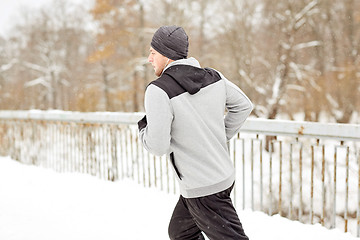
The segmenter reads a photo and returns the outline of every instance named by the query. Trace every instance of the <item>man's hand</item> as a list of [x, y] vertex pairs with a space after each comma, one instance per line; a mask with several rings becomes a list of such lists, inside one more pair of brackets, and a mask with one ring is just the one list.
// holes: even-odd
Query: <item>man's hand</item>
[[139, 131], [140, 131], [147, 126], [147, 122], [146, 115], [138, 122], [138, 127]]

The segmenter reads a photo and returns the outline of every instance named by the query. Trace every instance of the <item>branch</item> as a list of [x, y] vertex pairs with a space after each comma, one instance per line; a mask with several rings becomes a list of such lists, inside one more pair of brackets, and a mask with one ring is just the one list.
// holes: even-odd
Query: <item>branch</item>
[[23, 62], [23, 65], [27, 67], [36, 71], [44, 73], [48, 73], [48, 69], [42, 66], [35, 64], [27, 62]]
[[321, 46], [322, 44], [322, 42], [320, 41], [309, 41], [311, 42], [301, 43], [300, 43], [294, 46], [293, 49], [294, 50], [298, 50], [302, 49], [307, 48], [318, 46]]
[[244, 70], [240, 69], [239, 72], [240, 76], [243, 77], [243, 78], [247, 84], [251, 87], [257, 92], [262, 95], [265, 95], [266, 94], [266, 90], [263, 88], [255, 85], [254, 83], [247, 74]]
[[0, 73], [2, 73], [12, 68], [14, 64], [18, 62], [18, 60], [14, 59], [12, 59], [9, 63], [2, 65], [1, 65], [0, 69]]
[[37, 85], [41, 85], [49, 89], [51, 89], [51, 85], [42, 77], [38, 77], [40, 78], [37, 78], [26, 83], [24, 85], [25, 88], [32, 87]]
[[295, 22], [299, 22], [304, 16], [306, 14], [318, 4], [318, 0], [313, 0], [315, 1], [312, 1], [303, 8], [300, 12], [295, 15]]

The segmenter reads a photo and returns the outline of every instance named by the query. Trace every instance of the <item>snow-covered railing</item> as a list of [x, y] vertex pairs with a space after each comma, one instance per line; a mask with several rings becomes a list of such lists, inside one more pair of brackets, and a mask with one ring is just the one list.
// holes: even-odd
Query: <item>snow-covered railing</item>
[[[260, 119], [250, 119], [246, 121], [239, 134], [229, 142], [229, 150], [236, 169], [237, 182], [233, 196], [237, 208], [250, 208], [271, 214], [277, 214], [306, 223], [320, 223], [329, 228], [339, 228], [359, 236], [360, 216], [360, 125], [342, 124], [329, 124]], [[79, 172], [91, 174], [107, 180], [130, 178], [145, 186], [153, 186], [169, 192], [177, 192], [177, 185], [168, 164], [167, 157], [156, 157], [149, 154], [142, 148], [137, 137], [137, 121], [145, 114], [141, 113], [87, 113], [56, 111], [37, 111], [0, 111], [0, 155], [8, 155], [21, 162], [51, 168], [60, 172]]]

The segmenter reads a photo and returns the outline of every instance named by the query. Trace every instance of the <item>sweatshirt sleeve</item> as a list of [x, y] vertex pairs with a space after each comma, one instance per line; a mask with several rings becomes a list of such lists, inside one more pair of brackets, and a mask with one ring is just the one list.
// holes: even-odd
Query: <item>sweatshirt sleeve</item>
[[149, 152], [155, 155], [159, 156], [170, 153], [171, 127], [172, 122], [173, 118], [172, 108], [168, 97], [166, 93], [160, 88], [150, 83], [145, 92], [145, 108], [146, 116], [142, 121], [142, 128], [139, 124], [139, 137], [145, 149]]
[[225, 127], [227, 140], [230, 140], [234, 135], [238, 133], [241, 127], [247, 118], [250, 114], [253, 108], [252, 102], [250, 100], [244, 93], [241, 89], [231, 82], [225, 78], [226, 86], [226, 107], [228, 111], [225, 117]]

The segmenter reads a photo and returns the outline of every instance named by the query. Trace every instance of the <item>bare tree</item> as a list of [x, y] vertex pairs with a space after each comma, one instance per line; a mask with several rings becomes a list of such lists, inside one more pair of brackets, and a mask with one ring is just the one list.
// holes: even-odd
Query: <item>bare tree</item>
[[[113, 103], [117, 94], [121, 95], [121, 100], [128, 103], [124, 110], [140, 111], [139, 110], [143, 90], [146, 84], [146, 67], [143, 66], [146, 64], [145, 51], [146, 28], [145, 14], [145, 2], [140, 0], [126, 1], [121, 0], [113, 1], [108, 0], [106, 1], [97, 1], [91, 12], [99, 26], [100, 30], [97, 35], [97, 48], [90, 58], [93, 62], [101, 62], [103, 70], [106, 65], [106, 74], [109, 76], [103, 75], [104, 83], [109, 84], [103, 88], [112, 90], [107, 92], [103, 95], [109, 94], [109, 92], [114, 92], [112, 99]], [[109, 111], [115, 109], [110, 109], [106, 107]]]
[[328, 7], [333, 11], [328, 11], [327, 15], [329, 19], [334, 19], [329, 27], [332, 34], [332, 45], [334, 49], [333, 60], [333, 66], [330, 73], [328, 74], [333, 84], [332, 83], [333, 88], [329, 88], [325, 93], [328, 104], [327, 104], [330, 114], [334, 117], [337, 122], [344, 123], [350, 122], [352, 116], [359, 108], [359, 97], [360, 90], [359, 88], [360, 80], [358, 75], [360, 58], [359, 55], [359, 39], [360, 33], [359, 20], [355, 20], [360, 13], [359, 9], [360, 5], [359, 1], [347, 0], [346, 1], [333, 3], [332, 8]]
[[[70, 101], [71, 85], [76, 84], [76, 78], [73, 74], [79, 70], [79, 66], [83, 66], [87, 52], [85, 50], [88, 39], [85, 40], [86, 33], [83, 26], [84, 22], [83, 18], [86, 13], [82, 10], [74, 7], [70, 8], [65, 1], [54, 1], [54, 5], [49, 5], [44, 7], [35, 18], [28, 19], [24, 23], [17, 26], [16, 31], [23, 33], [18, 36], [16, 41], [22, 42], [18, 61], [24, 71], [28, 73], [25, 79], [24, 87], [28, 89], [30, 99], [36, 99], [31, 107], [43, 109], [53, 108], [54, 109], [70, 109]], [[73, 13], [68, 11], [72, 9]]]
[[307, 76], [313, 67], [302, 57], [303, 53], [316, 46], [322, 43], [314, 39], [303, 38], [303, 34], [307, 32], [304, 29], [309, 17], [317, 13], [317, 1], [277, 1], [276, 3], [267, 1], [262, 2], [244, 1], [240, 3], [233, 0], [227, 11], [230, 19], [223, 23], [228, 25], [223, 35], [226, 40], [226, 45], [231, 46], [227, 55], [232, 59], [225, 62], [232, 64], [234, 73], [229, 75], [242, 80], [238, 83], [242, 88], [246, 90], [255, 103], [254, 115], [273, 119], [281, 112], [283, 108], [288, 107], [296, 103], [293, 96], [289, 97], [293, 89], [304, 91], [303, 81], [307, 81]]
[[[351, 122], [359, 111], [360, 47], [360, 2], [355, 0], [338, 1], [316, 0], [281, 0], [274, 2], [262, 0], [227, 1], [205, 0], [184, 1], [166, 0], [97, 0], [89, 13], [75, 7], [67, 1], [55, 0], [39, 11], [22, 14], [22, 22], [14, 29], [10, 38], [0, 42], [0, 49], [7, 54], [0, 54], [0, 64], [2, 71], [0, 75], [1, 107], [5, 109], [12, 98], [12, 108], [52, 108], [87, 111], [143, 111], [143, 94], [148, 82], [155, 78], [152, 69], [147, 67], [147, 57], [151, 36], [160, 25], [180, 25], [189, 33], [190, 41], [189, 55], [198, 58], [202, 65], [218, 69], [243, 89], [255, 103], [254, 115], [267, 118], [277, 118], [280, 114], [292, 118], [302, 115], [304, 120], [319, 121], [324, 111], [332, 121]], [[18, 98], [14, 99], [13, 92], [18, 92]]]

